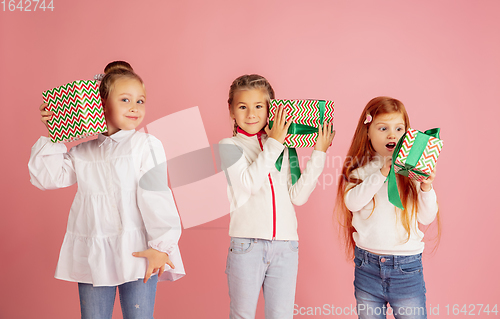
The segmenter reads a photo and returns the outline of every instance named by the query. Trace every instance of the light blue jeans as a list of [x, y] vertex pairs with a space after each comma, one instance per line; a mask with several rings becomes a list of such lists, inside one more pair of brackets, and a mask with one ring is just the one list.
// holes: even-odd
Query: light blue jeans
[[259, 295], [262, 287], [265, 301], [265, 319], [293, 319], [293, 314], [298, 263], [298, 241], [273, 241], [260, 239], [238, 238], [232, 237], [228, 254], [226, 270], [228, 282], [230, 301], [230, 319], [254, 319]]
[[118, 286], [121, 308], [124, 319], [148, 319], [153, 318], [156, 289], [158, 278], [157, 274], [150, 277], [147, 283], [143, 283], [143, 279], [127, 283], [117, 286], [111, 286], [95, 287], [91, 284], [78, 283], [81, 309], [81, 319], [111, 319], [116, 293], [116, 289]]
[[[357, 305], [358, 317], [362, 319], [379, 319], [386, 318], [387, 314], [393, 314], [396, 319], [422, 319], [427, 318], [425, 293], [426, 292], [423, 274], [422, 259], [421, 261], [422, 254], [405, 256], [393, 255], [377, 255], [356, 247], [355, 250], [355, 278], [354, 282]], [[391, 309], [386, 308], [389, 302]]]

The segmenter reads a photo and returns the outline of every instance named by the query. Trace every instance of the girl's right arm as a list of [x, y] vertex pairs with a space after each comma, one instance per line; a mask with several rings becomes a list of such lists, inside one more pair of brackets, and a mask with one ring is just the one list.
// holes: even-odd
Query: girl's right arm
[[[353, 187], [347, 191], [344, 198], [346, 207], [353, 212], [359, 211], [369, 203], [380, 189], [383, 185], [387, 177], [383, 175], [379, 169], [364, 178], [358, 173], [360, 169], [354, 171], [351, 175], [355, 178], [363, 179], [363, 182]], [[347, 184], [347, 187], [351, 187], [353, 184]]]
[[[76, 182], [76, 176], [72, 159], [65, 145], [61, 144], [52, 143], [48, 137], [41, 136], [32, 148], [30, 159], [28, 165], [31, 183], [35, 186], [43, 190], [61, 188], [70, 186]], [[42, 121], [47, 127], [47, 122], [53, 114], [49, 111], [45, 111], [46, 103], [40, 106]]]
[[249, 162], [244, 155], [242, 148], [235, 144], [232, 139], [228, 138], [220, 141], [219, 153], [221, 158], [222, 168], [225, 171], [228, 183], [232, 188], [243, 189], [252, 194], [258, 192], [267, 179], [270, 172], [273, 168], [276, 161], [284, 149], [284, 145], [272, 138], [268, 138], [267, 142], [263, 145], [263, 151], [259, 153], [255, 161]]
[[221, 140], [219, 150], [223, 169], [228, 180], [228, 184], [239, 189], [244, 189], [253, 194], [259, 191], [266, 180], [268, 175], [275, 165], [276, 161], [285, 148], [283, 144], [285, 138], [289, 127], [292, 122], [292, 118], [286, 119], [287, 115], [283, 108], [279, 106], [274, 124], [272, 128], [265, 127], [268, 138], [256, 160], [251, 163], [246, 159], [243, 153], [243, 149], [235, 144], [231, 138]]

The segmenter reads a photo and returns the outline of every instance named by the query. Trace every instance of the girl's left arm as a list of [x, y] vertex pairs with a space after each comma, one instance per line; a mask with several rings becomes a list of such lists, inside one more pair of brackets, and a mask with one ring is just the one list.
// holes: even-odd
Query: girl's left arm
[[300, 206], [306, 203], [310, 195], [315, 188], [319, 177], [323, 170], [326, 159], [326, 153], [318, 150], [313, 150], [310, 160], [307, 162], [306, 169], [302, 172], [300, 177], [294, 185], [292, 185], [291, 175], [290, 173], [288, 177], [289, 193], [291, 201], [294, 205]]
[[294, 205], [302, 205], [307, 202], [310, 195], [315, 188], [319, 177], [323, 171], [326, 158], [326, 153], [334, 138], [335, 134], [332, 123], [325, 123], [318, 128], [318, 134], [316, 143], [310, 159], [307, 164], [306, 168], [297, 182], [293, 186], [290, 173], [288, 182], [289, 188], [289, 193], [291, 200]]
[[418, 203], [419, 211], [418, 209], [417, 219], [421, 224], [426, 225], [432, 223], [436, 216], [438, 211], [437, 197], [435, 192], [432, 186], [432, 183], [435, 177], [435, 170], [428, 178], [421, 183], [417, 183], [417, 188], [419, 193], [418, 198]]
[[[181, 234], [181, 224], [177, 209], [171, 191], [168, 186], [167, 168], [166, 159], [163, 147], [160, 141], [153, 136], [149, 135], [146, 142], [146, 146], [142, 158], [139, 183], [137, 193], [137, 201], [148, 236], [148, 246], [153, 249], [159, 252], [166, 253], [169, 259], [175, 268], [165, 265], [165, 278], [172, 281], [180, 278], [185, 274], [178, 246], [178, 241]], [[146, 256], [141, 256], [148, 258], [148, 262], [152, 261]]]

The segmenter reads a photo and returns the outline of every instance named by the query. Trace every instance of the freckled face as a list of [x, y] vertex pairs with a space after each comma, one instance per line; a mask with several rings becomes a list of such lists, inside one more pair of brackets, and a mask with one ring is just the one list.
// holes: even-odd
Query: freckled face
[[145, 115], [145, 108], [146, 96], [142, 82], [141, 84], [137, 79], [124, 78], [116, 80], [108, 97], [104, 104], [105, 117], [108, 129], [107, 135], [111, 135], [120, 130], [131, 130], [136, 128], [142, 121]]
[[398, 141], [403, 135], [405, 132], [405, 123], [403, 114], [399, 113], [387, 113], [376, 116], [370, 126], [368, 132], [368, 137], [373, 147], [378, 154], [385, 157], [388, 156], [392, 156], [393, 152]]
[[252, 89], [248, 90], [241, 90], [234, 93], [233, 102], [231, 109], [231, 117], [236, 120], [238, 126], [249, 134], [256, 134], [267, 124], [268, 114], [267, 100], [268, 96], [266, 91], [262, 89]]

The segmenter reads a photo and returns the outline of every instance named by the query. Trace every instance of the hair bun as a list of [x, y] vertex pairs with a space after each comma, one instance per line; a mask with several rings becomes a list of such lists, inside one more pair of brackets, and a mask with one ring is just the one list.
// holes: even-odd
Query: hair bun
[[141, 83], [144, 88], [144, 83], [140, 77], [136, 74], [130, 64], [124, 61], [113, 61], [106, 66], [104, 70], [105, 75], [101, 77], [98, 77], [101, 81], [99, 89], [101, 98], [104, 102], [108, 97], [113, 87], [115, 81], [121, 78], [125, 78], [134, 79]]
[[127, 71], [134, 72], [132, 67], [128, 62], [122, 61], [114, 61], [112, 62], [111, 62], [106, 66], [104, 70], [105, 74], [122, 70]]

